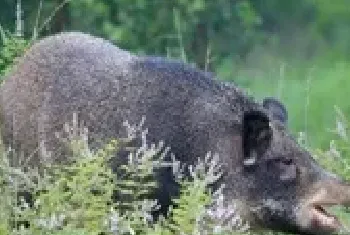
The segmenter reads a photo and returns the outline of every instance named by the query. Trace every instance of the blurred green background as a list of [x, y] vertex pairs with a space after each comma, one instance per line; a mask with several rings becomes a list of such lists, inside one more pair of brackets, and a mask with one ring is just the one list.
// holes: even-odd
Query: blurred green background
[[[295, 135], [303, 131], [307, 143], [314, 148], [327, 148], [334, 134], [330, 131], [335, 128], [336, 118], [335, 107], [339, 107], [348, 118], [350, 114], [350, 103], [347, 98], [350, 87], [350, 0], [344, 0], [214, 0], [44, 0], [22, 1], [23, 37], [29, 39], [36, 35], [41, 37], [58, 32], [75, 30], [87, 32], [110, 40], [121, 47], [139, 54], [160, 55], [181, 59], [217, 74], [219, 79], [235, 82], [259, 99], [268, 96], [276, 96], [284, 102], [290, 113], [289, 127]], [[1, 28], [12, 33], [16, 33], [16, 0], [0, 0], [0, 20]]]

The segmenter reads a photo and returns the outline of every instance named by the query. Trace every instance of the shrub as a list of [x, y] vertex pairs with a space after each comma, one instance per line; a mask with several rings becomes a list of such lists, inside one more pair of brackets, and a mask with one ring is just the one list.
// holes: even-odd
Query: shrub
[[[93, 151], [88, 148], [86, 130], [78, 122], [75, 115], [71, 124], [65, 125], [66, 139], [61, 139], [71, 146], [72, 152], [71, 161], [64, 165], [48, 164], [36, 169], [22, 169], [14, 167], [9, 163], [8, 154], [3, 149], [0, 161], [0, 192], [4, 199], [0, 201], [0, 234], [8, 235], [17, 234], [50, 234], [54, 235], [71, 234], [170, 234], [231, 234], [235, 229], [244, 227], [242, 222], [235, 213], [234, 207], [230, 208], [223, 204], [222, 187], [214, 192], [210, 191], [208, 186], [216, 182], [221, 176], [220, 166], [218, 162], [218, 156], [209, 154], [194, 166], [182, 166], [176, 161], [169, 163], [163, 161], [165, 154], [169, 154], [169, 149], [165, 147], [163, 143], [151, 144], [147, 142], [147, 131], [142, 131], [142, 125], [131, 125], [126, 122], [128, 137], [124, 139], [112, 140], [99, 150]], [[161, 218], [157, 221], [153, 221], [152, 212], [159, 208], [157, 202], [148, 197], [157, 186], [154, 174], [158, 167], [172, 167], [174, 174], [181, 188], [179, 198], [174, 200], [176, 206], [169, 211], [168, 218]], [[128, 155], [127, 161], [121, 163], [117, 170], [118, 174], [114, 174], [110, 166], [110, 160], [117, 151], [126, 151]], [[131, 145], [136, 137], [141, 139], [141, 147], [136, 148]], [[22, 192], [29, 192], [32, 200], [27, 201], [28, 197], [24, 198]], [[119, 196], [117, 201], [111, 200], [115, 194]]]
[[0, 77], [2, 77], [7, 74], [10, 70], [16, 58], [23, 54], [28, 45], [28, 41], [20, 37], [17, 37], [7, 32], [5, 32], [0, 26], [0, 34], [2, 42], [2, 44], [0, 47]]

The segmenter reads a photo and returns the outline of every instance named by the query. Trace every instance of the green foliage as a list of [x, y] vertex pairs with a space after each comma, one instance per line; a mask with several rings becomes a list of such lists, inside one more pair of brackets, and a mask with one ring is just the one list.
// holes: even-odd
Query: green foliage
[[13, 223], [16, 224], [22, 221], [29, 221], [30, 227], [28, 228], [20, 227], [18, 233], [33, 234], [57, 234], [52, 232], [64, 229], [58, 233], [61, 234], [65, 231], [78, 231], [85, 234], [96, 234], [96, 231], [107, 231], [106, 222], [110, 210], [113, 186], [114, 186], [114, 177], [108, 164], [109, 152], [113, 147], [109, 145], [103, 150], [101, 150], [91, 156], [81, 156], [81, 159], [69, 165], [53, 166], [45, 169], [43, 173], [33, 172], [23, 172], [6, 164], [3, 169], [9, 169], [20, 172], [27, 178], [30, 185], [23, 185], [33, 196], [33, 204], [31, 207], [24, 199], [20, 198], [20, 206], [16, 205], [16, 200], [20, 187], [16, 187], [15, 190], [11, 190], [13, 181], [18, 182], [20, 179], [14, 177], [7, 172], [2, 172], [2, 178], [12, 179], [2, 185], [1, 189], [6, 192], [8, 196], [0, 205], [7, 208], [7, 219], [2, 220], [1, 227], [7, 227], [9, 232], [13, 228], [11, 214], [15, 217]]
[[[349, 47], [347, 42], [350, 34], [347, 26], [350, 19], [346, 0], [329, 1], [299, 0], [284, 2], [276, 0], [241, 0], [237, 1], [223, 0], [216, 1], [204, 0], [195, 0], [187, 1], [179, 0], [169, 1], [147, 0], [85, 0], [81, 1], [59, 0], [50, 0], [38, 1], [21, 1], [24, 14], [24, 31], [26, 36], [32, 35], [34, 30], [40, 29], [39, 36], [66, 30], [77, 30], [90, 32], [115, 41], [122, 47], [143, 53], [168, 55], [184, 59], [182, 51], [186, 51], [186, 58], [204, 68], [206, 63], [210, 63], [213, 70], [227, 56], [234, 58], [244, 58], [255, 46], [265, 44], [268, 39], [275, 36], [284, 45], [299, 44], [301, 40], [308, 41], [308, 50], [313, 52], [326, 49], [329, 54], [348, 57]], [[10, 30], [14, 28], [13, 18], [16, 14], [16, 1], [6, 0], [0, 3], [0, 23]]]
[[213, 192], [210, 190], [210, 186], [217, 182], [222, 177], [222, 173], [218, 155], [208, 153], [204, 159], [199, 159], [197, 163], [192, 166], [184, 167], [175, 173], [180, 185], [180, 197], [173, 200], [174, 206], [169, 212], [168, 220], [159, 222], [157, 225], [163, 225], [166, 234], [215, 234], [219, 235], [240, 234], [247, 234], [247, 230], [250, 226], [244, 223], [236, 212], [234, 205], [226, 205], [223, 192], [224, 187], [223, 185]]
[[0, 78], [6, 74], [11, 68], [16, 58], [22, 55], [24, 52], [28, 44], [26, 40], [25, 39], [14, 36], [9, 33], [4, 32], [0, 26], [0, 30], [2, 46], [0, 48]]
[[220, 168], [216, 169], [215, 162], [210, 162], [213, 163], [210, 170], [206, 169], [209, 165], [211, 155], [208, 155], [204, 162], [200, 161], [193, 167], [190, 166], [188, 170], [190, 174], [190, 177], [186, 177], [180, 182], [181, 188], [180, 199], [173, 199], [176, 206], [171, 212], [171, 218], [172, 223], [170, 225], [173, 230], [180, 234], [182, 233], [187, 234], [196, 234], [200, 232], [201, 226], [200, 222], [205, 217], [206, 207], [212, 203], [211, 194], [208, 190], [208, 186], [212, 183], [217, 181], [221, 176]]
[[13, 199], [13, 192], [12, 187], [9, 187], [8, 182], [9, 178], [7, 177], [10, 175], [8, 171], [9, 171], [9, 167], [8, 163], [5, 158], [5, 154], [2, 148], [0, 159], [0, 193], [1, 197], [0, 206], [0, 234], [8, 235], [10, 233], [11, 225], [10, 227], [11, 213], [12, 208], [15, 204], [15, 201]]
[[128, 164], [122, 165], [116, 170], [118, 173], [119, 179], [116, 183], [116, 189], [118, 194], [118, 198], [120, 202], [117, 206], [119, 210], [123, 211], [133, 209], [135, 210], [135, 206], [138, 207], [135, 202], [149, 198], [151, 193], [157, 188], [157, 185], [154, 177], [155, 165], [160, 157], [163, 149], [161, 144], [158, 146], [153, 146], [147, 151], [137, 151], [135, 150], [129, 153], [128, 160]]
[[[159, 207], [156, 201], [150, 199], [158, 185], [156, 184], [155, 173], [159, 167], [163, 166], [163, 158], [167, 153], [168, 149], [164, 147], [162, 143], [155, 145], [148, 146], [148, 145], [144, 137], [141, 148], [127, 147], [128, 151], [127, 161], [116, 168], [118, 179], [115, 183], [115, 193], [114, 197], [115, 201], [114, 207], [115, 211], [114, 216], [120, 220], [117, 226], [122, 233], [124, 232], [141, 234], [145, 234], [150, 228], [153, 218], [151, 214], [154, 210], [159, 209]], [[146, 135], [144, 131], [142, 135]]]
[[205, 206], [209, 205], [211, 201], [211, 198], [207, 191], [207, 187], [203, 187], [203, 182], [197, 182], [200, 180], [194, 180], [194, 182], [184, 182], [182, 186], [181, 197], [178, 199], [174, 200], [177, 206], [172, 211], [172, 217], [173, 223], [171, 227], [179, 233], [183, 232], [185, 234], [194, 234], [198, 232], [198, 220], [204, 214], [205, 210]]
[[[327, 1], [305, 0], [296, 0], [287, 2], [276, 0], [240, 0], [236, 1], [226, 0], [213, 1], [209, 0], [194, 0], [188, 1], [178, 0], [170, 1], [148, 0], [83, 0], [79, 1], [63, 0], [22, 1], [22, 9], [24, 21], [24, 31], [26, 36], [32, 36], [34, 31], [40, 30], [39, 35], [42, 36], [60, 31], [73, 30], [86, 31], [112, 40], [118, 43], [121, 47], [142, 53], [167, 55], [192, 61], [204, 69], [209, 62], [209, 68], [215, 70], [227, 56], [231, 58], [243, 58], [257, 46], [264, 45], [271, 39], [279, 41], [279, 44], [289, 48], [291, 55], [296, 45], [304, 44], [305, 54], [316, 54], [320, 51], [330, 56], [349, 59], [348, 54], [350, 48], [347, 42], [350, 37], [349, 24], [350, 19], [346, 0]], [[5, 0], [0, 3], [0, 23], [9, 29], [14, 29], [15, 24], [13, 20], [16, 13], [16, 1]]]
[[326, 152], [320, 149], [315, 149], [315, 154], [318, 160], [326, 167], [337, 174], [342, 176], [348, 180], [350, 180], [350, 130], [349, 126], [350, 122], [346, 118], [340, 109], [337, 107], [335, 108], [336, 114], [336, 123], [335, 128], [329, 131], [334, 134], [336, 138], [332, 139], [329, 148]]
[[72, 165], [55, 168], [51, 174], [44, 176], [53, 181], [48, 183], [48, 186], [42, 189], [43, 193], [39, 192], [38, 201], [39, 212], [36, 214], [48, 218], [61, 215], [64, 216], [63, 224], [67, 227], [71, 228], [82, 229], [87, 232], [100, 231], [106, 230], [105, 222], [110, 208], [114, 184], [114, 177], [107, 163], [109, 156], [108, 152], [114, 149], [113, 144], [105, 149], [98, 151], [96, 155], [91, 158], [82, 159]]
[[[227, 51], [241, 53], [255, 41], [254, 28], [260, 24], [259, 16], [251, 6], [250, 1], [240, 1], [236, 2], [225, 0], [217, 2], [206, 0], [183, 1], [179, 0], [173, 1], [141, 0], [120, 0], [110, 3], [102, 0], [94, 1], [75, 1], [70, 4], [76, 15], [72, 15], [72, 22], [74, 28], [86, 29], [115, 41], [122, 47], [143, 53], [167, 55], [184, 59], [181, 51], [184, 50], [189, 61], [195, 61], [200, 67], [204, 67], [207, 57], [207, 52], [209, 48], [219, 57], [227, 55]], [[84, 15], [87, 9], [94, 13], [82, 22], [78, 19]], [[91, 24], [97, 24], [95, 28], [91, 30]]]
[[[231, 234], [242, 225], [235, 222], [225, 226], [222, 222], [231, 221], [235, 213], [234, 209], [229, 208], [229, 213], [215, 213], [216, 207], [225, 212], [226, 208], [218, 206], [222, 197], [221, 187], [214, 195], [207, 188], [221, 177], [220, 165], [218, 163], [218, 156], [209, 154], [193, 166], [181, 167], [178, 162], [167, 163], [162, 160], [169, 150], [161, 144], [155, 145], [148, 145], [146, 141], [146, 132], [141, 132], [142, 145], [139, 149], [130, 145], [135, 135], [139, 133], [142, 126], [128, 126], [128, 138], [117, 141], [113, 140], [101, 149], [95, 152], [90, 151], [83, 137], [79, 142], [78, 136], [82, 134], [74, 130], [77, 124], [73, 116], [73, 125], [66, 129], [70, 131], [69, 138], [74, 149], [72, 159], [66, 165], [46, 165], [38, 169], [23, 170], [10, 165], [8, 155], [2, 150], [3, 155], [0, 160], [0, 190], [2, 197], [0, 201], [0, 231], [2, 235], [10, 235], [23, 234], [34, 235], [41, 234], [60, 235], [71, 234], [75, 235], [112, 234], [144, 234], [155, 235], [200, 234], [204, 232], [211, 234], [215, 231], [226, 232], [217, 234]], [[157, 203], [146, 198], [156, 186], [154, 176], [159, 167], [171, 167], [181, 188], [180, 198], [174, 200], [176, 207], [169, 211], [169, 218], [161, 218], [156, 222], [152, 220], [151, 212], [158, 208]], [[128, 159], [116, 159], [122, 161], [116, 175], [111, 171], [110, 162], [115, 153], [123, 150], [128, 153]], [[22, 191], [30, 192], [33, 197], [30, 204], [19, 195]], [[120, 196], [115, 203], [112, 199], [115, 193]]]

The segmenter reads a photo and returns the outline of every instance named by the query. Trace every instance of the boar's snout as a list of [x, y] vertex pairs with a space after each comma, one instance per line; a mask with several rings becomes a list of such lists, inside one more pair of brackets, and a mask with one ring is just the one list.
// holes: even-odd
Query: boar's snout
[[301, 230], [307, 233], [314, 234], [331, 234], [331, 233], [343, 231], [345, 228], [337, 217], [329, 213], [325, 208], [335, 205], [339, 205], [346, 206], [350, 205], [350, 185], [344, 182], [339, 179], [330, 176], [328, 179], [324, 179], [316, 183], [311, 187], [311, 191], [309, 195], [301, 203], [296, 212], [297, 223]]

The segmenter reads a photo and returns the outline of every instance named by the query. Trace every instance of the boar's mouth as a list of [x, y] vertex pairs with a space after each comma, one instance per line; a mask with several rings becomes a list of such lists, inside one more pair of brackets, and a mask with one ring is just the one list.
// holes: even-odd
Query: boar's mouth
[[330, 205], [326, 205], [314, 204], [309, 206], [310, 217], [309, 218], [309, 225], [313, 230], [332, 233], [335, 232], [340, 231], [343, 227], [339, 219], [335, 216], [326, 211], [325, 206], [332, 206]]
[[329, 213], [326, 209], [332, 206], [339, 205], [348, 206], [350, 203], [350, 189], [349, 185], [347, 185], [335, 182], [328, 182], [322, 184], [321, 188], [308, 200], [301, 205], [300, 209], [298, 214], [297, 212], [297, 219], [299, 227], [301, 227], [303, 231], [306, 231], [312, 234], [331, 234], [335, 232], [339, 232], [345, 229], [345, 228], [337, 217]]

